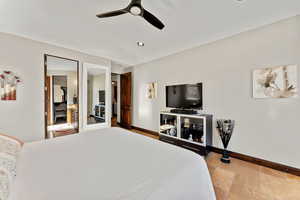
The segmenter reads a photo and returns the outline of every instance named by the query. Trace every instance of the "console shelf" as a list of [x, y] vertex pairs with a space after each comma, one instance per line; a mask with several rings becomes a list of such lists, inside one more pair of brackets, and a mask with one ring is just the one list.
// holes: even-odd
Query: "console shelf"
[[212, 145], [212, 119], [213, 119], [212, 115], [202, 115], [198, 114], [194, 115], [185, 114], [181, 114], [166, 112], [160, 112], [160, 123], [159, 132], [160, 140], [189, 149], [198, 153], [202, 155], [207, 155], [208, 152], [207, 147]]

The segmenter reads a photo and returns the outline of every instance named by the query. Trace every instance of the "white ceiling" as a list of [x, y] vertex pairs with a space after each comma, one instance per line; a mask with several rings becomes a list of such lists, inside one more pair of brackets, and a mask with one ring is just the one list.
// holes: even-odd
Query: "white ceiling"
[[106, 72], [107, 71], [103, 69], [93, 68], [88, 68], [87, 71], [88, 75], [92, 75], [95, 76], [100, 75], [104, 75]]
[[[83, 52], [104, 57], [129, 65], [134, 65], [146, 62], [206, 43], [210, 42], [281, 20], [295, 15], [300, 14], [300, 0], [245, 0], [241, 3], [236, 0], [143, 0], [144, 7], [162, 20], [166, 26], [163, 31], [156, 29], [139, 17], [135, 17], [129, 14], [107, 19], [99, 19], [94, 15], [104, 12], [122, 8], [127, 6], [130, 0], [6, 0], [0, 0], [0, 31], [11, 33], [73, 49]], [[141, 48], [136, 45], [137, 40], [145, 42], [145, 47]]]

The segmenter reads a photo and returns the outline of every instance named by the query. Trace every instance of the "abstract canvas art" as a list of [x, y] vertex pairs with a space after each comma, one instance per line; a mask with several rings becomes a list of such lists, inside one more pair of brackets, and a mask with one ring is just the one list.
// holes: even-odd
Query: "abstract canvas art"
[[21, 81], [19, 77], [14, 74], [13, 72], [9, 71], [2, 71], [4, 72], [0, 72], [0, 100], [5, 101], [7, 101], [16, 100], [17, 86]]
[[147, 86], [147, 98], [152, 99], [156, 98], [157, 96], [157, 83], [155, 82], [151, 83], [150, 82]]
[[298, 96], [297, 73], [297, 65], [288, 65], [286, 66], [282, 66], [265, 68], [261, 69], [254, 70], [253, 75], [253, 94], [254, 98], [285, 98], [296, 97]]

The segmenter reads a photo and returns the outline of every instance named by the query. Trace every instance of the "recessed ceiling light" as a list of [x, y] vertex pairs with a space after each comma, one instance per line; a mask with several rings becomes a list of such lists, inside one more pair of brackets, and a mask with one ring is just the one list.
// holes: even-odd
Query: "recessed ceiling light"
[[140, 47], [142, 47], [146, 45], [142, 42], [137, 42], [137, 45]]

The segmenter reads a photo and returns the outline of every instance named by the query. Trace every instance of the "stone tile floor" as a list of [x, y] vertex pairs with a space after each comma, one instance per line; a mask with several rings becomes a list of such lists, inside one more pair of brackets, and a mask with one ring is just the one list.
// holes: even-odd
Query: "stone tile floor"
[[[231, 160], [231, 164], [224, 164], [219, 160], [221, 155], [214, 153], [210, 153], [206, 158], [208, 167], [216, 193], [217, 200], [300, 200], [300, 177], [261, 166], [247, 162], [232, 158]], [[137, 130], [131, 130], [134, 132], [156, 139], [159, 137]]]

